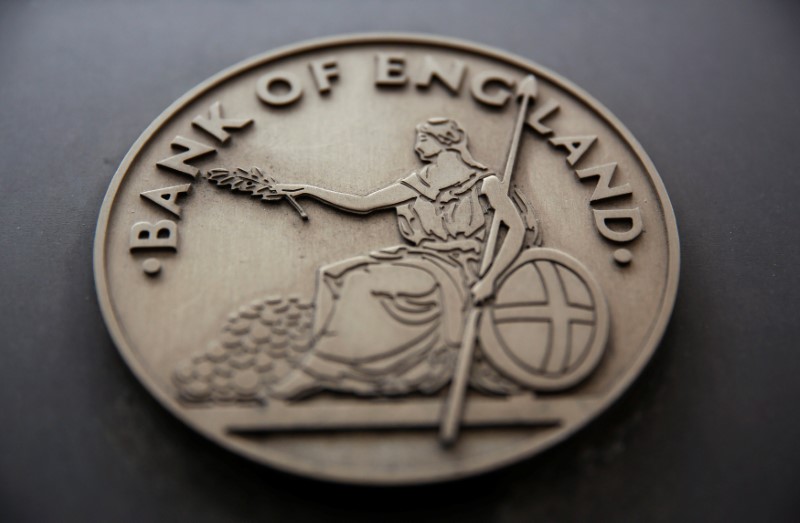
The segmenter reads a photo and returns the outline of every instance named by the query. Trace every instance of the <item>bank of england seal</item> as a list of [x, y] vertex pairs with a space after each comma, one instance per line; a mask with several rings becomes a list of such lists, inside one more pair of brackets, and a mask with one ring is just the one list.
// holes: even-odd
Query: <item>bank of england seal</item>
[[172, 105], [144, 132], [120, 165], [103, 204], [95, 241], [95, 275], [101, 307], [112, 337], [132, 370], [167, 409], [207, 437], [258, 462], [317, 478], [367, 484], [398, 484], [447, 480], [481, 472], [533, 455], [569, 435], [603, 411], [633, 381], [653, 353], [666, 326], [678, 286], [678, 240], [674, 216], [663, 183], [641, 146], [609, 111], [567, 80], [519, 57], [461, 41], [410, 35], [361, 35], [309, 42], [250, 59], [204, 82]]

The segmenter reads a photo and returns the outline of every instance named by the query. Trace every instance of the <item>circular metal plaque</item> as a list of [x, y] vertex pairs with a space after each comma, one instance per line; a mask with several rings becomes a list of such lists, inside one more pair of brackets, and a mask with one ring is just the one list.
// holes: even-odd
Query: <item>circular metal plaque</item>
[[95, 243], [96, 284], [104, 317], [117, 346], [139, 379], [174, 414], [210, 439], [259, 462], [316, 478], [368, 484], [398, 484], [452, 479], [484, 471], [530, 456], [566, 437], [603, 411], [629, 385], [652, 355], [669, 319], [678, 281], [678, 241], [674, 216], [662, 182], [642, 148], [608, 110], [565, 79], [521, 58], [460, 41], [409, 35], [365, 35], [315, 41], [260, 56], [230, 68], [193, 89], [164, 112], [136, 142], [115, 174], [100, 214]]

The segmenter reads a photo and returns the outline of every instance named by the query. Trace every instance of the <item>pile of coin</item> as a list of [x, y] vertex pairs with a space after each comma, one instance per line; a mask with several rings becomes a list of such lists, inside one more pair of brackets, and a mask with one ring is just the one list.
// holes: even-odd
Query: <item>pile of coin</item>
[[241, 307], [229, 316], [218, 339], [210, 343], [207, 349], [184, 361], [172, 375], [182, 400], [192, 402], [265, 402], [270, 385], [281, 379], [297, 366], [311, 345], [313, 314], [313, 305], [295, 296], [286, 297], [270, 296]]

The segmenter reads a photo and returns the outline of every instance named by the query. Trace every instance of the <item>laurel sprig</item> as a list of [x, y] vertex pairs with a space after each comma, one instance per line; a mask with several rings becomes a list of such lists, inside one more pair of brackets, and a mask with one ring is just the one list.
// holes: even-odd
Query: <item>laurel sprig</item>
[[246, 193], [259, 198], [263, 201], [270, 201], [285, 198], [305, 221], [308, 217], [304, 210], [291, 195], [280, 193], [273, 187], [277, 181], [256, 167], [252, 167], [249, 171], [242, 168], [231, 170], [223, 168], [210, 169], [207, 173], [208, 180], [223, 188], [227, 187], [236, 192]]
[[260, 197], [265, 200], [279, 199], [281, 196], [277, 194], [273, 188], [275, 181], [266, 175], [259, 169], [254, 167], [248, 171], [242, 168], [238, 168], [232, 171], [224, 168], [216, 168], [208, 171], [208, 180], [221, 187], [228, 187], [233, 191], [242, 192]]

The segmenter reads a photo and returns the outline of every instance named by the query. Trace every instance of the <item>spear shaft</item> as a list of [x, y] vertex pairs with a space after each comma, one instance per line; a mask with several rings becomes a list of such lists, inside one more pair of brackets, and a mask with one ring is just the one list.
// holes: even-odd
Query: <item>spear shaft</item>
[[[455, 370], [448, 397], [444, 405], [439, 437], [441, 444], [445, 446], [452, 445], [458, 436], [460, 421], [463, 414], [464, 404], [474, 352], [478, 325], [482, 309], [475, 304], [471, 309], [467, 319]], [[500, 181], [505, 193], [509, 193], [515, 164], [529, 104], [536, 96], [536, 81], [534, 75], [529, 75], [519, 85], [517, 95], [520, 104], [503, 176]], [[479, 276], [483, 277], [492, 263], [501, 221], [495, 217], [491, 222], [490, 228], [480, 267]]]

